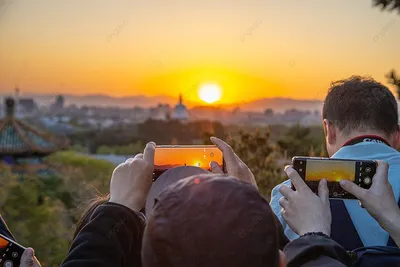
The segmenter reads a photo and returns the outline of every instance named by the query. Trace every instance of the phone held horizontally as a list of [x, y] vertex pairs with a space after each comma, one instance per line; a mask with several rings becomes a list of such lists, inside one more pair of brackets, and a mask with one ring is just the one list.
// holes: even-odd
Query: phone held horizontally
[[161, 174], [167, 170], [175, 167], [184, 166], [194, 166], [205, 169], [210, 171], [210, 162], [215, 161], [223, 170], [224, 166], [223, 159], [223, 154], [216, 146], [212, 145], [161, 145], [155, 147], [154, 164], [154, 171], [153, 180], [157, 179]]
[[328, 185], [330, 198], [351, 199], [355, 199], [355, 197], [351, 194], [342, 189], [339, 183], [340, 180], [348, 180], [363, 188], [367, 189], [371, 187], [372, 179], [376, 172], [377, 164], [374, 160], [359, 160], [339, 159], [308, 157], [294, 157], [292, 160], [292, 165], [313, 192], [318, 193], [318, 185], [320, 180], [326, 179]]
[[21, 257], [25, 249], [24, 247], [4, 236], [0, 234], [0, 266], [5, 267], [18, 267], [20, 264]]

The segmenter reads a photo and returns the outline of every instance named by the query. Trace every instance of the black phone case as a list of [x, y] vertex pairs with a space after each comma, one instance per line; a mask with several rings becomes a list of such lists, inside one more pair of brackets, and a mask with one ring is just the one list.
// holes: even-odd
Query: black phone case
[[[349, 161], [356, 162], [355, 173], [355, 178], [354, 183], [363, 188], [368, 189], [372, 186], [372, 179], [376, 172], [377, 167], [377, 163], [372, 160], [360, 160], [338, 159], [325, 158], [305, 157], [294, 157], [292, 161], [293, 168], [297, 171], [303, 180], [306, 178], [307, 160], [311, 159], [322, 160], [326, 160], [345, 161]], [[346, 199], [356, 199], [356, 197], [346, 191], [342, 188], [338, 182], [328, 182], [329, 194], [329, 198]], [[318, 194], [318, 189], [319, 181], [305, 181], [306, 183], [314, 193]], [[292, 183], [292, 189], [295, 190], [295, 189]], [[370, 181], [367, 183], [363, 181]]]
[[16, 267], [20, 265], [21, 258], [25, 248], [13, 241], [9, 240], [6, 241], [10, 241], [9, 242], [7, 246], [1, 250], [0, 259], [0, 266], [4, 266], [7, 267], [9, 266]]

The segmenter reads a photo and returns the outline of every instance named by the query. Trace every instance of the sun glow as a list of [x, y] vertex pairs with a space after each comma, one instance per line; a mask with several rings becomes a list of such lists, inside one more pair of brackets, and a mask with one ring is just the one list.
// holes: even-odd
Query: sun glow
[[210, 104], [215, 102], [221, 99], [222, 94], [222, 90], [221, 89], [218, 85], [214, 84], [205, 84], [200, 87], [199, 90], [198, 94], [200, 99]]

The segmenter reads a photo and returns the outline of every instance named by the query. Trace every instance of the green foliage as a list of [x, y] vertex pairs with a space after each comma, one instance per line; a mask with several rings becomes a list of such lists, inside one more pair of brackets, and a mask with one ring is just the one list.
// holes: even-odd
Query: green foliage
[[25, 177], [20, 182], [17, 177], [13, 175], [7, 170], [4, 169], [0, 178], [2, 182], [0, 189], [1, 200], [0, 207], [2, 214], [10, 229], [20, 244], [35, 248], [36, 255], [40, 258], [43, 266], [57, 266], [64, 258], [69, 245], [70, 236], [69, 229], [71, 229], [72, 223], [66, 215], [63, 205], [57, 198], [53, 197], [44, 196], [43, 188], [47, 193], [41, 178], [37, 177]]
[[19, 176], [13, 175], [7, 167], [0, 168], [0, 207], [1, 213], [18, 242], [23, 245], [33, 247], [43, 266], [58, 266], [66, 256], [72, 237], [74, 225], [79, 217], [86, 203], [100, 194], [108, 194], [110, 177], [115, 166], [107, 161], [97, 160], [72, 151], [66, 151], [53, 154], [44, 160], [51, 169], [50, 175], [43, 177], [36, 177], [28, 175]]
[[71, 150], [75, 151], [76, 152], [84, 153], [88, 151], [87, 150], [83, 145], [79, 144], [74, 144], [73, 146], [72, 144]]
[[308, 128], [297, 125], [289, 128], [274, 127], [273, 132], [282, 132], [284, 128], [286, 131], [278, 140], [276, 144], [272, 142], [270, 133], [268, 129], [263, 129], [246, 132], [240, 131], [229, 140], [229, 142], [236, 153], [248, 166], [252, 171], [256, 178], [260, 193], [269, 198], [272, 189], [278, 184], [287, 179], [283, 171], [284, 166], [290, 163], [290, 158], [295, 155], [312, 156], [327, 156], [325, 148], [324, 137], [322, 128], [318, 127], [314, 127]]
[[249, 167], [255, 176], [261, 194], [268, 198], [269, 198], [271, 191], [273, 187], [286, 179], [283, 173], [283, 167], [279, 163], [280, 156], [275, 152], [273, 147], [270, 142], [270, 137], [269, 132], [261, 133], [259, 130], [252, 133], [244, 132], [239, 132], [239, 135], [229, 141], [232, 147], [237, 154]]
[[85, 155], [70, 151], [66, 151], [53, 154], [45, 159], [45, 162], [50, 166], [56, 169], [62, 179], [62, 188], [58, 188], [58, 197], [64, 204], [68, 210], [71, 220], [76, 221], [81, 213], [78, 207], [99, 195], [106, 195], [109, 191], [110, 178], [115, 166], [111, 163], [107, 161], [91, 158]]
[[307, 127], [303, 127], [299, 125], [294, 126], [289, 128], [286, 132], [277, 142], [277, 147], [282, 154], [291, 159], [294, 156], [328, 156], [325, 148], [324, 137], [323, 133], [322, 128], [318, 128], [321, 130], [316, 134], [312, 134], [311, 128]]

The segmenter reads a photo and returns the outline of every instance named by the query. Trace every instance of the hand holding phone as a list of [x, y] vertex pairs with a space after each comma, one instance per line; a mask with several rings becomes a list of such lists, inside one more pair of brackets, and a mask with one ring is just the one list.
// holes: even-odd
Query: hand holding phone
[[0, 266], [9, 267], [15, 267], [20, 266], [21, 258], [25, 250], [25, 248], [14, 241], [0, 234]]
[[388, 179], [388, 173], [389, 165], [383, 161], [377, 161], [378, 167], [374, 177], [372, 186], [367, 190], [358, 186], [352, 182], [346, 181], [341, 181], [340, 183], [343, 189], [349, 192], [358, 198], [362, 205], [371, 216], [375, 218], [383, 229], [387, 231], [399, 247], [400, 245], [400, 210], [391, 185]]
[[342, 188], [339, 184], [340, 179], [350, 181], [365, 189], [369, 189], [372, 184], [372, 179], [376, 172], [377, 164], [374, 160], [360, 160], [338, 159], [325, 158], [305, 157], [294, 157], [292, 161], [293, 168], [297, 171], [301, 178], [303, 179], [313, 192], [318, 193], [318, 184], [321, 179], [326, 179], [328, 183], [329, 193], [329, 198], [351, 199], [355, 199], [356, 197]]
[[[258, 189], [257, 184], [255, 178], [253, 174], [247, 165], [236, 155], [231, 146], [230, 147], [227, 143], [220, 139], [215, 137], [211, 137], [210, 139], [212, 143], [216, 145], [222, 152], [224, 157], [224, 161], [226, 173], [230, 176], [236, 177], [238, 179], [249, 183], [253, 185]], [[223, 171], [214, 167], [213, 172], [218, 173], [223, 173]]]
[[293, 231], [299, 235], [303, 235], [312, 232], [321, 232], [329, 236], [331, 231], [331, 214], [328, 189], [326, 180], [321, 180], [318, 185], [318, 194], [315, 194], [307, 185], [295, 169], [290, 166], [286, 166], [285, 171], [296, 191], [284, 185], [279, 188], [279, 192], [284, 196], [278, 201], [282, 208], [282, 216]]

